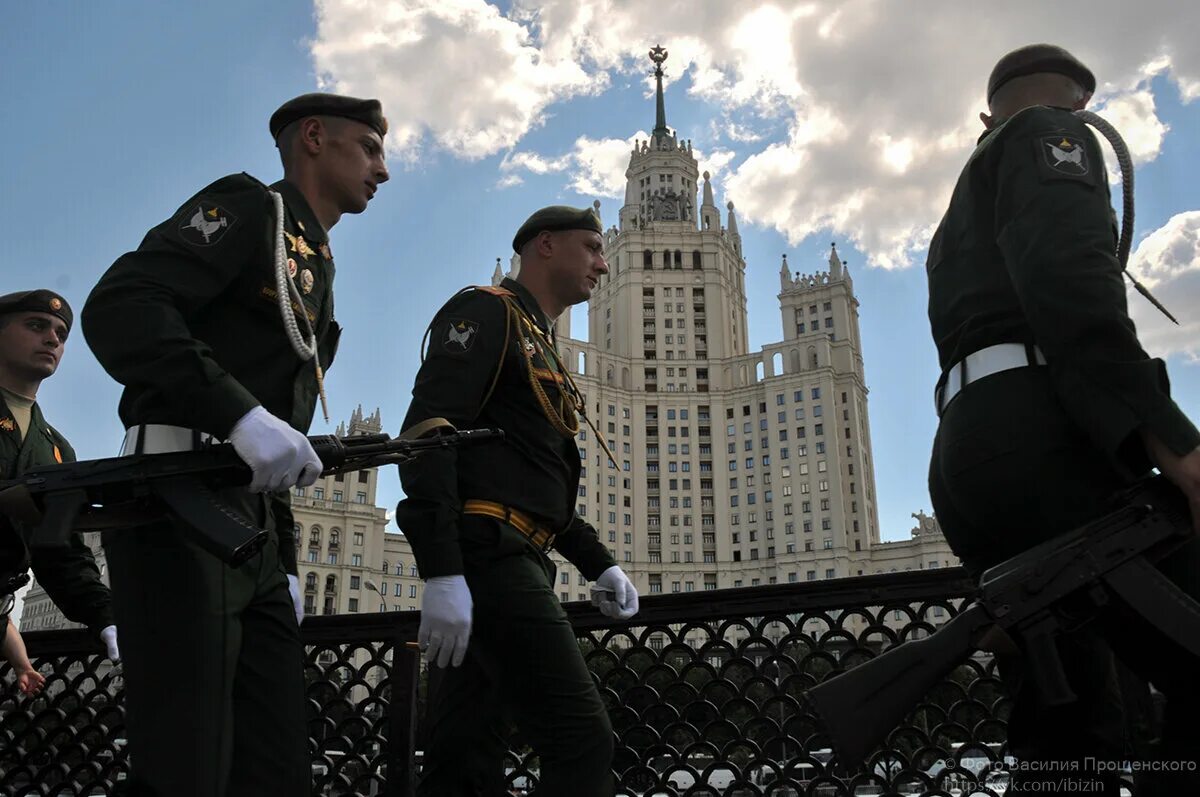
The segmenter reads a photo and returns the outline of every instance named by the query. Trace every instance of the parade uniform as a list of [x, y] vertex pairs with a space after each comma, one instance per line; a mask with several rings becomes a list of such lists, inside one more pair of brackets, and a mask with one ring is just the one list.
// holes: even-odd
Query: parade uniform
[[[110, 594], [103, 582], [91, 551], [78, 533], [71, 534], [68, 547], [64, 550], [40, 549], [30, 553], [27, 536], [30, 530], [0, 514], [0, 601], [7, 591], [4, 586], [31, 570], [56, 605], [69, 620], [86, 624], [94, 633], [113, 624]], [[28, 418], [23, 424], [0, 389], [0, 480], [13, 479], [39, 467], [76, 461], [75, 452], [65, 438], [47, 423], [36, 401], [27, 405]], [[38, 290], [0, 297], [0, 315], [17, 312], [40, 312], [58, 316], [70, 327], [72, 320], [70, 309], [65, 300], [50, 291]]]
[[419, 793], [430, 796], [503, 794], [501, 783], [508, 721], [515, 722], [540, 757], [539, 795], [611, 795], [612, 728], [568, 619], [554, 591], [556, 566], [547, 554], [552, 546], [592, 581], [615, 563], [592, 526], [574, 512], [581, 470], [575, 390], [554, 351], [552, 326], [529, 291], [516, 280], [505, 279], [498, 288], [467, 289], [444, 306], [430, 326], [428, 352], [417, 376], [404, 429], [440, 416], [458, 428], [493, 427], [505, 430], [506, 438], [461, 451], [448, 449], [427, 453], [399, 469], [406, 498], [397, 507], [397, 523], [410, 541], [422, 578], [464, 574], [474, 602], [473, 628], [465, 660], [461, 667], [431, 668], [424, 769]]
[[[948, 209], [931, 242], [928, 258], [929, 318], [943, 373], [934, 394], [940, 421], [930, 464], [929, 485], [937, 517], [953, 550], [973, 574], [1101, 515], [1113, 493], [1150, 469], [1138, 432], [1147, 428], [1179, 455], [1200, 445], [1200, 434], [1170, 398], [1165, 365], [1144, 353], [1128, 316], [1103, 156], [1094, 135], [1069, 110], [1033, 106], [984, 133], [959, 178]], [[1052, 709], [1040, 705], [1028, 671], [1019, 666], [1002, 667], [1016, 696], [1008, 727], [1010, 748], [1021, 758], [1075, 760], [1091, 755], [1112, 760], [1122, 758], [1122, 718], [1108, 647], [1170, 698], [1169, 732], [1175, 735], [1173, 754], [1195, 758], [1196, 731], [1178, 732], [1192, 722], [1198, 699], [1189, 673], [1197, 664], [1174, 643], [1116, 601], [1101, 621], [1063, 629], [1058, 647], [1078, 702]], [[1198, 557], [1194, 545], [1161, 567], [1182, 587], [1197, 596]], [[1033, 70], [1079, 74], [1052, 51]]]
[[[96, 285], [83, 311], [84, 332], [100, 363], [125, 388], [118, 411], [128, 430], [126, 453], [151, 452], [137, 441], [152, 439], [144, 424], [193, 429], [195, 445], [228, 439], [235, 424], [258, 406], [303, 434], [309, 430], [320, 388], [320, 373], [331, 366], [341, 330], [334, 320], [334, 264], [326, 232], [300, 190], [285, 180], [268, 187], [246, 174], [223, 177], [186, 201], [172, 216], [149, 232], [137, 250], [120, 257]], [[303, 687], [303, 652], [287, 576], [297, 574], [290, 492], [258, 493], [232, 488], [219, 496], [249, 522], [271, 532], [264, 550], [239, 567], [230, 567], [191, 543], [174, 521], [164, 521], [107, 533], [105, 539], [125, 654], [130, 749], [136, 784], [148, 795], [308, 794], [311, 778]], [[314, 114], [346, 117], [369, 125], [382, 136], [387, 129], [377, 101], [316, 94], [290, 100], [271, 117], [273, 138], [292, 122]], [[283, 322], [277, 296], [275, 203], [269, 190], [282, 196], [286, 267], [294, 288], [289, 303], [303, 338], [315, 337], [317, 362], [302, 360]]]

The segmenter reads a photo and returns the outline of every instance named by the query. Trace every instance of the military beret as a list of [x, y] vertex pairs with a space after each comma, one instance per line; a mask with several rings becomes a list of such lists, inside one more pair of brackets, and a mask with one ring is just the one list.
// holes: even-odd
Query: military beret
[[586, 230], [602, 233], [603, 229], [598, 215], [594, 209], [590, 208], [583, 209], [566, 206], [549, 206], [534, 212], [519, 228], [512, 242], [514, 251], [520, 253], [523, 246], [543, 231]]
[[1043, 72], [1057, 73], [1072, 78], [1088, 92], [1095, 92], [1096, 80], [1092, 72], [1081, 62], [1063, 48], [1048, 44], [1033, 44], [1016, 49], [1003, 56], [996, 64], [989, 78], [987, 90], [987, 99], [989, 103], [994, 94], [1002, 85], [1015, 78]]
[[277, 140], [281, 131], [292, 122], [312, 116], [335, 116], [357, 121], [369, 126], [382, 137], [386, 135], [388, 126], [386, 118], [382, 115], [381, 103], [374, 99], [363, 99], [327, 93], [309, 93], [294, 98], [284, 103], [272, 115], [269, 121], [269, 127], [272, 138]]
[[69, 331], [73, 322], [73, 313], [67, 301], [59, 295], [47, 289], [38, 289], [12, 293], [0, 296], [0, 315], [22, 312], [35, 312], [53, 315], [61, 319], [66, 325]]

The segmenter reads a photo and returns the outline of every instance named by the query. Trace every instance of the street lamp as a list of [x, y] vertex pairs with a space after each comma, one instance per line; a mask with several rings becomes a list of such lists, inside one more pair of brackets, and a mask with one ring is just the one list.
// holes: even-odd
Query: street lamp
[[368, 578], [364, 583], [367, 588], [379, 594], [381, 601], [380, 612], [386, 612], [386, 595], [377, 583]]

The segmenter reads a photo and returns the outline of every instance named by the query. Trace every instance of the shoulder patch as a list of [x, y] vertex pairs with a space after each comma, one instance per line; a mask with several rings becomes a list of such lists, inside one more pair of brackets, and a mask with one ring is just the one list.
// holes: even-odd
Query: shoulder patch
[[210, 246], [218, 243], [237, 222], [237, 218], [223, 207], [207, 200], [200, 200], [180, 216], [179, 235], [186, 242], [195, 246]]
[[442, 344], [443, 348], [449, 353], [458, 354], [464, 353], [470, 350], [479, 334], [480, 322], [459, 318], [450, 318], [446, 328], [446, 334]]
[[1055, 179], [1070, 178], [1091, 180], [1092, 165], [1083, 138], [1069, 133], [1058, 132], [1035, 137], [1036, 154], [1043, 179]]

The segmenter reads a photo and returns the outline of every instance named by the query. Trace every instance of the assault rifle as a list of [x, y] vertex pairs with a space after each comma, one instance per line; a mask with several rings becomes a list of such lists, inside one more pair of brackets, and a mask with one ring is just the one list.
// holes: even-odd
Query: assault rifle
[[977, 598], [953, 619], [927, 638], [906, 642], [807, 691], [806, 697], [844, 765], [860, 763], [942, 679], [980, 647], [981, 640], [993, 626], [1019, 635], [1043, 703], [1056, 706], [1076, 700], [1064, 673], [1055, 644], [1062, 620], [1077, 622], [1095, 614], [1109, 599], [1110, 591], [1194, 656], [1200, 658], [1200, 606], [1152, 565], [1195, 537], [1188, 505], [1182, 493], [1162, 476], [1154, 476], [1117, 495], [1113, 511], [1073, 531], [1053, 538], [983, 572]]
[[[31, 529], [28, 542], [31, 548], [54, 549], [67, 546], [73, 530], [92, 531], [136, 525], [170, 515], [182, 521], [193, 542], [235, 567], [259, 552], [269, 534], [249, 522], [218, 498], [216, 491], [250, 483], [252, 472], [227, 442], [192, 451], [124, 456], [40, 467], [16, 479], [0, 482], [0, 511]], [[310, 442], [323, 465], [323, 477], [404, 462], [427, 451], [502, 439], [502, 429], [474, 429], [422, 437], [393, 439], [387, 434], [309, 437]]]

